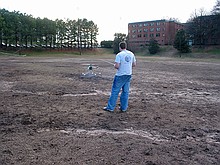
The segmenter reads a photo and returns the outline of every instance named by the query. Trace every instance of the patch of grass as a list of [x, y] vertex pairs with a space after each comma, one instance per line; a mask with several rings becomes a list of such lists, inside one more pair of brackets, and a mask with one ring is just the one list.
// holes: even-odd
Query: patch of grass
[[9, 50], [11, 51], [0, 50], [0, 56], [24, 56], [24, 54], [17, 52], [19, 51], [15, 51]]
[[139, 56], [159, 57], [170, 57], [174, 56], [177, 51], [177, 50], [172, 47], [174, 46], [160, 46], [159, 52], [155, 54], [150, 54], [150, 53], [147, 46], [146, 47], [142, 47], [141, 49], [134, 53]]
[[203, 53], [216, 54], [220, 54], [220, 46], [211, 46], [201, 47], [195, 46], [192, 48], [193, 52], [198, 53]]
[[155, 57], [162, 57], [179, 58], [210, 58], [219, 59], [220, 57], [220, 48], [215, 46], [211, 46], [204, 48], [197, 48], [193, 47], [191, 53], [181, 53], [176, 50], [173, 46], [160, 46], [160, 50], [158, 53], [154, 54], [153, 55], [149, 53], [147, 46], [142, 48], [138, 51], [134, 53], [138, 56]]
[[207, 51], [209, 52], [207, 53], [216, 54], [220, 56], [220, 49], [214, 49], [209, 51]]
[[113, 50], [111, 49], [98, 48], [94, 48], [95, 49], [73, 49], [67, 50], [69, 49], [63, 50], [65, 49], [61, 50], [48, 50], [32, 51], [28, 51], [26, 50], [22, 52], [24, 54], [28, 56], [62, 56], [60, 57], [65, 56], [78, 56], [95, 55], [112, 54]]
[[[139, 58], [145, 58], [148, 60], [170, 60], [174, 60], [181, 59], [179, 60], [205, 61], [216, 62], [220, 62], [220, 49], [218, 48], [206, 48], [204, 49], [194, 48], [192, 52], [190, 53], [184, 53], [180, 54], [177, 50], [172, 47], [174, 46], [160, 46], [160, 52], [157, 52], [159, 53], [153, 55], [149, 53], [147, 47], [143, 47], [138, 51], [134, 52], [135, 55]], [[0, 51], [0, 56], [18, 56], [39, 57], [75, 57], [88, 56], [91, 58], [109, 58], [113, 59], [115, 58], [115, 54], [113, 53], [113, 49], [101, 48], [95, 48], [93, 49], [82, 49], [80, 55], [80, 50], [77, 49], [73, 50], [42, 50], [30, 51], [27, 50], [19, 52], [11, 51]]]
[[64, 51], [58, 50], [46, 50], [34, 51], [30, 51], [26, 50], [21, 53], [24, 54], [27, 56], [38, 56], [42, 57], [59, 56], [74, 55], [80, 55], [80, 52], [78, 51], [74, 51], [70, 50], [66, 51], [68, 50]]

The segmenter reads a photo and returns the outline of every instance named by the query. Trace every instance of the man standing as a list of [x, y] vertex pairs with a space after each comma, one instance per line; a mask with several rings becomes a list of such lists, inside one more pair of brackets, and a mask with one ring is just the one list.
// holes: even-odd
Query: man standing
[[129, 93], [130, 83], [132, 72], [132, 67], [135, 67], [136, 65], [136, 60], [134, 54], [130, 51], [126, 49], [128, 47], [127, 46], [126, 42], [120, 42], [119, 44], [119, 48], [120, 52], [116, 55], [114, 67], [117, 71], [114, 78], [113, 82], [112, 87], [110, 98], [109, 98], [107, 107], [104, 107], [103, 110], [111, 112], [113, 112], [115, 108], [117, 101], [118, 95], [121, 89], [122, 89], [122, 91], [120, 97], [120, 109], [122, 112], [126, 112], [128, 107], [128, 101]]

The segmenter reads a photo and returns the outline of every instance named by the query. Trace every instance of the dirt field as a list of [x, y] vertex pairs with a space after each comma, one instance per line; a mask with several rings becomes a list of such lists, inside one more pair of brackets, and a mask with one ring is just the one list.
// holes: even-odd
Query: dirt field
[[[128, 112], [122, 114], [117, 107], [113, 113], [103, 111], [102, 108], [106, 105], [115, 71], [110, 63], [113, 62], [114, 57], [99, 56], [57, 57], [22, 57], [6, 56], [0, 58], [0, 164], [32, 165], [38, 164], [47, 165], [65, 165], [74, 164], [85, 165], [121, 164], [156, 165], [214, 165], [220, 164], [220, 63], [207, 61], [199, 62], [167, 58], [149, 58], [137, 57], [138, 65], [134, 70], [134, 74], [132, 79]], [[86, 71], [87, 64], [94, 64], [100, 66], [93, 71], [99, 75], [92, 78], [82, 78], [80, 74]]]

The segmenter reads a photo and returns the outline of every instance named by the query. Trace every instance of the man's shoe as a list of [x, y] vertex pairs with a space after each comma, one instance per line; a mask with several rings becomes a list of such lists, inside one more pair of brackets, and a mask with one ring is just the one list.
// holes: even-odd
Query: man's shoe
[[126, 112], [128, 110], [122, 110], [120, 106], [119, 108], [121, 112]]
[[114, 111], [106, 108], [108, 107], [104, 107], [103, 110], [105, 111], [112, 112]]

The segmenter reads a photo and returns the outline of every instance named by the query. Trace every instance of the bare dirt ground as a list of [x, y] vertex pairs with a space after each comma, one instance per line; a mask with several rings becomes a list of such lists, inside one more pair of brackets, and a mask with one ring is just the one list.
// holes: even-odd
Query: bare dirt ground
[[[220, 158], [220, 63], [206, 61], [200, 62], [167, 58], [149, 58], [137, 57], [138, 65], [134, 70], [134, 74], [132, 79], [128, 112], [122, 114], [117, 107], [113, 113], [103, 111], [102, 108], [106, 105], [115, 71], [110, 63], [113, 62], [114, 57], [91, 56], [65, 57], [20, 57], [0, 57], [0, 164], [33, 165], [37, 164], [48, 165], [54, 164], [58, 165], [81, 164], [90, 165], [97, 164], [113, 164], [176, 165], [204, 165], [219, 164]], [[93, 71], [100, 74], [94, 78], [82, 78], [80, 74], [86, 71], [86, 65], [91, 63], [100, 66]]]

